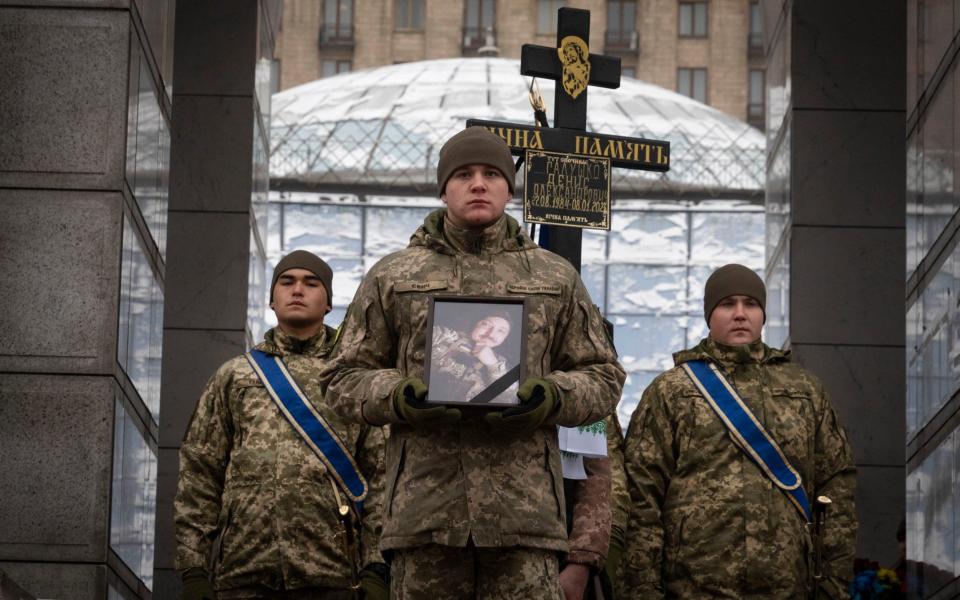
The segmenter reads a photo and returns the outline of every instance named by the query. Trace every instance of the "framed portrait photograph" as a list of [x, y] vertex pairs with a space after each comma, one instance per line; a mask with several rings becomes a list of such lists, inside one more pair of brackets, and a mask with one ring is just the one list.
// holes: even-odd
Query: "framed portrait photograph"
[[524, 363], [526, 332], [526, 305], [524, 297], [490, 297], [437, 295], [430, 298], [425, 355], [425, 367], [428, 391], [426, 401], [431, 403], [465, 405], [484, 407], [501, 407], [518, 404], [517, 390], [524, 377]]

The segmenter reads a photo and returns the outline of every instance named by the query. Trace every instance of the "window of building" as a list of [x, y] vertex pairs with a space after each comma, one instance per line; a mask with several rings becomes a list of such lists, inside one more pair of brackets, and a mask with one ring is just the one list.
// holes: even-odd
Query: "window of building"
[[679, 5], [679, 35], [682, 37], [707, 37], [708, 33], [708, 2], [681, 2]]
[[555, 34], [557, 23], [557, 11], [561, 8], [566, 6], [566, 0], [538, 0], [537, 5], [538, 9], [537, 34]]
[[424, 0], [395, 0], [395, 29], [402, 30], [422, 30], [424, 19]]
[[707, 103], [707, 69], [703, 68], [679, 68], [677, 72], [677, 92], [703, 103]]
[[749, 16], [749, 35], [748, 46], [750, 50], [757, 51], [762, 50], [763, 46], [763, 23], [761, 7], [758, 0], [755, 0], [750, 3]]
[[112, 468], [112, 493], [110, 515], [110, 547], [148, 589], [153, 589], [153, 571], [156, 542], [155, 536], [157, 469], [156, 449], [152, 448], [145, 435], [137, 425], [137, 418], [121, 399], [119, 392], [114, 401], [114, 440]]
[[764, 98], [765, 72], [761, 69], [751, 69], [749, 73], [749, 83], [747, 120], [752, 125], [762, 128], [764, 123]]
[[607, 5], [607, 27], [605, 37], [605, 50], [637, 50], [636, 14], [636, 0], [608, 0]]
[[622, 76], [627, 77], [636, 78], [636, 73], [635, 75], [636, 69], [633, 67], [623, 67], [622, 70]]
[[352, 62], [349, 60], [325, 59], [321, 61], [321, 77], [324, 78], [351, 71], [352, 67]]
[[463, 33], [463, 49], [468, 50], [475, 50], [485, 45], [496, 45], [495, 14], [495, 0], [466, 0], [465, 5]]
[[323, 10], [324, 20], [321, 30], [321, 42], [351, 41], [353, 37], [353, 0], [323, 0]]

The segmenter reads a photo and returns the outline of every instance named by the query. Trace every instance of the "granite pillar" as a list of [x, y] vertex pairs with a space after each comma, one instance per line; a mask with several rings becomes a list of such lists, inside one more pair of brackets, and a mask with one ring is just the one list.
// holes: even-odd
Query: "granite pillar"
[[796, 359], [822, 378], [848, 431], [858, 469], [857, 511], [860, 524], [856, 555], [892, 567], [898, 558], [897, 529], [904, 515], [905, 368], [903, 323], [905, 222], [905, 40], [903, 3], [883, 2], [864, 6], [823, 0], [785, 1], [772, 0], [763, 2], [767, 33], [768, 177], [767, 205], [768, 215], [767, 278], [776, 299], [771, 316], [775, 344], [791, 348]]
[[155, 598], [180, 598], [180, 579], [175, 567], [176, 543], [173, 522], [173, 507], [178, 471], [178, 453], [187, 425], [206, 382], [223, 361], [242, 353], [260, 333], [256, 314], [262, 305], [262, 289], [251, 293], [250, 273], [264, 264], [265, 196], [271, 60], [279, 14], [280, 1], [250, 0], [227, 2], [181, 0], [177, 3], [170, 183], [170, 236], [166, 275], [157, 511], [157, 542]]
[[152, 582], [153, 514], [158, 426], [157, 415], [158, 368], [163, 297], [169, 98], [167, 87], [171, 68], [172, 2], [159, 0], [144, 10], [143, 1], [0, 1], [0, 130], [4, 133], [0, 153], [0, 323], [0, 475], [0, 569], [31, 597], [86, 600], [114, 593], [123, 598], [149, 598]]

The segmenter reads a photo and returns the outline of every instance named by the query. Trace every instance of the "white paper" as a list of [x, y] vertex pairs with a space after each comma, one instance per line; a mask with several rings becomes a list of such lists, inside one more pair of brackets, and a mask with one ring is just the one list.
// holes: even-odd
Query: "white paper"
[[561, 451], [562, 469], [562, 474], [565, 479], [578, 480], [585, 480], [587, 477], [583, 464], [583, 456], [581, 455]]
[[607, 446], [605, 424], [602, 420], [590, 425], [572, 428], [558, 427], [559, 448], [563, 451], [593, 458], [603, 457], [607, 456]]

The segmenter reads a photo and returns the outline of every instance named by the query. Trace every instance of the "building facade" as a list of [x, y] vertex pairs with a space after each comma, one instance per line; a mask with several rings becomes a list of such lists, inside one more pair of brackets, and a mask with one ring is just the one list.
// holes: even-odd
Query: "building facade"
[[277, 51], [280, 90], [339, 73], [404, 62], [483, 55], [519, 58], [522, 44], [556, 45], [556, 9], [566, 6], [591, 10], [590, 48], [593, 52], [619, 56], [624, 74], [686, 95], [762, 129], [764, 125], [764, 84], [763, 21], [758, 0], [451, 0], [285, 0], [283, 24]]

